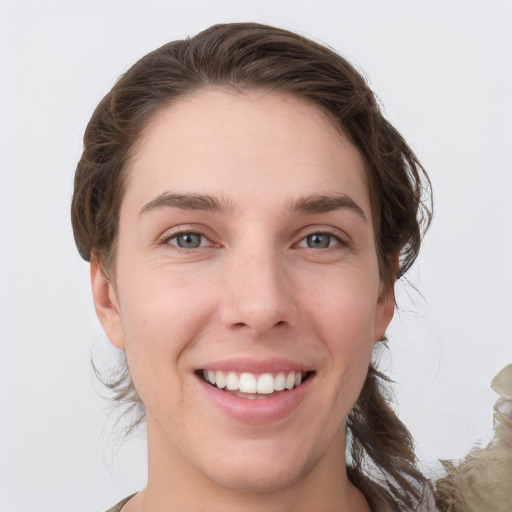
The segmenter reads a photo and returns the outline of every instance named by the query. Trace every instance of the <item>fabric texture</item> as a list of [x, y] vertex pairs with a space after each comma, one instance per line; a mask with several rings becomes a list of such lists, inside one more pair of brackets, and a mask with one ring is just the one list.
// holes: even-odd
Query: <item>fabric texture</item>
[[109, 512], [120, 512], [122, 508], [135, 494], [133, 494], [125, 498], [118, 503], [113, 507], [106, 511]]
[[477, 446], [461, 461], [457, 462], [446, 460], [442, 462], [448, 475], [436, 482], [436, 492], [439, 509], [443, 512], [512, 512], [512, 363], [503, 369], [492, 381], [492, 387], [500, 396], [494, 407], [494, 438], [484, 447]]

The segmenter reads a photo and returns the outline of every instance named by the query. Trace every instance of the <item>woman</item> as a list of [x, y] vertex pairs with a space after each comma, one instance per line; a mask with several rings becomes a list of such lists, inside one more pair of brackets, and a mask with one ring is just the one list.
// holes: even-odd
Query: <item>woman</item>
[[112, 509], [125, 511], [200, 510], [413, 510], [425, 503], [430, 486], [417, 468], [410, 435], [391, 409], [383, 385], [385, 380], [371, 364], [372, 350], [384, 337], [394, 309], [393, 285], [414, 262], [431, 213], [422, 201], [422, 192], [430, 193], [428, 177], [404, 140], [380, 113], [372, 92], [354, 68], [331, 50], [289, 32], [255, 24], [216, 25], [189, 40], [172, 42], [142, 58], [121, 78], [96, 109], [85, 133], [83, 154], [76, 171], [72, 215], [76, 243], [82, 257], [90, 262], [93, 294], [97, 314], [112, 345], [126, 352], [127, 369], [113, 386], [119, 400], [129, 400], [147, 422], [149, 472], [147, 488]]

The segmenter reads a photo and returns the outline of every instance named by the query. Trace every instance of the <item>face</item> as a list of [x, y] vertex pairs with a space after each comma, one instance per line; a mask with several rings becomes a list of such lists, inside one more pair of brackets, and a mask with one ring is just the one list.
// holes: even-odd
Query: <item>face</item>
[[290, 96], [258, 92], [235, 93], [217, 90], [205, 90], [182, 99], [160, 111], [145, 130], [130, 167], [121, 212], [113, 284], [104, 280], [96, 262], [91, 266], [96, 309], [111, 343], [126, 351], [131, 375], [147, 411], [150, 467], [157, 466], [196, 481], [238, 490], [270, 491], [301, 484], [344, 471], [345, 421], [363, 386], [374, 343], [382, 337], [393, 313], [393, 296], [380, 285], [364, 162], [355, 146], [317, 108]]

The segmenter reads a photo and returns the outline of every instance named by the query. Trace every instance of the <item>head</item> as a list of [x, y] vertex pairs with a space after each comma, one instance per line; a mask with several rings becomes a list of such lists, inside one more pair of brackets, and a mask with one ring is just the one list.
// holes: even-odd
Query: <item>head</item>
[[423, 185], [428, 183], [428, 179], [417, 159], [402, 137], [383, 117], [373, 92], [353, 66], [330, 49], [285, 30], [253, 24], [230, 24], [214, 26], [190, 39], [171, 42], [145, 56], [124, 74], [96, 108], [84, 136], [84, 151], [77, 168], [72, 209], [72, 220], [76, 243], [81, 256], [88, 262], [95, 251], [107, 275], [113, 271], [120, 207], [123, 196], [127, 168], [137, 142], [144, 128], [159, 110], [184, 96], [210, 86], [214, 86], [236, 91], [259, 90], [273, 91], [291, 95], [311, 102], [327, 114], [335, 125], [351, 138], [365, 160], [381, 278], [389, 286], [406, 272], [417, 256], [421, 241], [421, 225], [428, 226], [430, 214], [421, 201]]
[[[360, 171], [360, 183], [364, 184], [363, 212], [370, 227], [372, 257], [379, 295], [386, 303], [378, 334], [372, 333], [371, 343], [382, 337], [392, 314], [394, 281], [405, 273], [416, 257], [421, 243], [422, 225], [427, 226], [431, 215], [421, 200], [424, 185], [428, 185], [428, 178], [413, 153], [398, 133], [383, 117], [373, 94], [359, 73], [346, 61], [331, 50], [295, 34], [280, 29], [253, 24], [216, 25], [190, 39], [172, 42], [145, 56], [123, 75], [95, 110], [84, 137], [84, 151], [77, 168], [72, 209], [72, 220], [76, 243], [82, 258], [91, 262], [104, 281], [110, 284], [113, 303], [123, 303], [122, 290], [117, 287], [126, 257], [121, 254], [122, 211], [130, 207], [126, 199], [140, 166], [169, 118], [182, 120], [184, 127], [191, 116], [200, 123], [202, 108], [206, 119], [224, 119], [222, 113], [240, 111], [257, 129], [261, 120], [256, 109], [261, 107], [293, 117], [296, 110], [302, 113], [292, 122], [296, 128], [309, 116], [317, 121], [316, 128], [331, 145], [343, 144]], [[397, 419], [389, 436], [376, 436], [388, 422], [390, 411], [379, 389], [376, 370], [369, 367], [369, 359], [362, 370], [357, 394], [359, 398], [348, 417], [347, 424], [355, 441], [351, 451], [355, 465], [361, 465], [361, 453], [365, 452], [383, 473], [400, 484], [406, 484], [401, 471], [413, 476], [413, 456], [402, 445], [410, 445], [410, 438]], [[141, 403], [127, 370], [117, 384], [120, 397]], [[402, 455], [403, 465], [396, 470], [396, 453], [385, 453], [387, 444]], [[300, 183], [308, 183], [307, 170], [303, 171]], [[276, 323], [286, 323], [287, 312]], [[337, 178], [324, 173], [326, 182]], [[287, 182], [276, 180], [283, 190]], [[185, 126], [193, 134], [193, 126]], [[227, 204], [236, 209], [239, 205]]]

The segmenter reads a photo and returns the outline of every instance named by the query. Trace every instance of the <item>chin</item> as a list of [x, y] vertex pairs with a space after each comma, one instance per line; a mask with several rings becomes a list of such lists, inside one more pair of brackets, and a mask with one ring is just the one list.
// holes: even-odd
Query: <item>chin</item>
[[205, 472], [207, 477], [216, 484], [229, 490], [246, 493], [263, 494], [268, 494], [292, 487], [304, 478], [312, 469], [314, 462], [306, 458], [303, 450], [298, 453], [288, 455], [281, 450], [275, 448], [271, 450], [262, 448], [255, 450], [251, 457], [248, 449], [243, 456], [235, 453], [225, 456], [211, 464], [203, 465], [208, 468]]
[[304, 474], [308, 472], [308, 468], [288, 467], [276, 467], [276, 459], [269, 461], [265, 466], [256, 468], [248, 463], [241, 467], [230, 469], [224, 468], [227, 470], [221, 474], [210, 475], [217, 484], [229, 490], [251, 494], [271, 494], [293, 486], [300, 481]]

